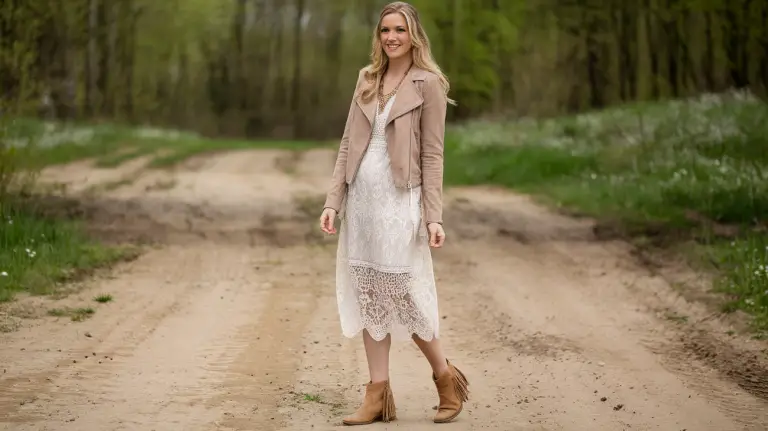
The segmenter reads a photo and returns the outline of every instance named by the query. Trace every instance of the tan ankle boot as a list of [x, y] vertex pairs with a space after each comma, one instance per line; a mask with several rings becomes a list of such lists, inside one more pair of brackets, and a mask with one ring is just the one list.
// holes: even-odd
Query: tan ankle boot
[[383, 382], [369, 383], [366, 386], [365, 396], [362, 404], [355, 413], [342, 419], [345, 425], [363, 425], [370, 424], [378, 420], [385, 422], [389, 422], [396, 419], [396, 412], [393, 395], [388, 380]]
[[448, 361], [448, 371], [437, 377], [433, 376], [433, 380], [437, 388], [439, 399], [438, 411], [432, 420], [436, 423], [444, 423], [449, 422], [456, 418], [462, 410], [464, 402], [468, 401], [468, 382], [464, 374], [457, 368]]

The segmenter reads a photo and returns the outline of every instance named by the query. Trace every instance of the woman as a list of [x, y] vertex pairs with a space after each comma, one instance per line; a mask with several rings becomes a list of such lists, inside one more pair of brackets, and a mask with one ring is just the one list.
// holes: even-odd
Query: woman
[[374, 32], [371, 64], [360, 71], [320, 223], [324, 233], [335, 234], [334, 219], [341, 210], [337, 267], [337, 297], [342, 329], [345, 336], [352, 337], [362, 331], [370, 376], [363, 403], [355, 413], [343, 419], [344, 424], [357, 425], [395, 419], [395, 405], [389, 382], [389, 355], [391, 340], [413, 339], [430, 363], [439, 398], [439, 407], [433, 421], [439, 423], [452, 421], [460, 412], [468, 394], [466, 377], [445, 357], [439, 341], [439, 318], [430, 247], [441, 248], [445, 240], [442, 221], [443, 142], [447, 101], [448, 82], [432, 57], [429, 42], [414, 7], [404, 2], [394, 2], [384, 7]]

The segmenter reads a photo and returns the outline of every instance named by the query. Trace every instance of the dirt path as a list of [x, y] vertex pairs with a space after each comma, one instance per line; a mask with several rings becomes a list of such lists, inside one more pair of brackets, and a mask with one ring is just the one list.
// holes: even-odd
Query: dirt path
[[[84, 323], [49, 317], [25, 319], [19, 331], [0, 335], [0, 430], [299, 430], [340, 428], [340, 416], [356, 408], [367, 373], [361, 340], [344, 340], [338, 328], [334, 287], [335, 238], [325, 238], [317, 231], [316, 220], [334, 155], [323, 150], [297, 154], [263, 150], [194, 158], [172, 172], [139, 172], [140, 161], [115, 170], [96, 170], [85, 164], [45, 172], [44, 179], [72, 183], [72, 189], [90, 196], [83, 205], [96, 233], [107, 239], [147, 242], [149, 250], [139, 258], [84, 283], [80, 292], [55, 303], [81, 305], [100, 292], [115, 296]], [[557, 216], [514, 194], [484, 188], [447, 191], [448, 246], [434, 253], [440, 295], [444, 342], [452, 360], [461, 366], [470, 379], [471, 400], [460, 420], [443, 428], [467, 430], [765, 430], [768, 423], [768, 384], [763, 343], [726, 335], [727, 328], [702, 306], [684, 301], [664, 279], [639, 265], [624, 243], [595, 239], [591, 222]], [[434, 429], [430, 419], [436, 396], [427, 364], [413, 345], [395, 345], [392, 354], [392, 376], [399, 421], [371, 429]], [[23, 299], [10, 307], [52, 308], [53, 299]], [[96, 194], [86, 192], [101, 183], [111, 183]]]

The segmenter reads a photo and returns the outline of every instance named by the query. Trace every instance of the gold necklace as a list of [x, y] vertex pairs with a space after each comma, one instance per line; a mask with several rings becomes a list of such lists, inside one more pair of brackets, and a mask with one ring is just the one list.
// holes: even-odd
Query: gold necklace
[[410, 66], [405, 74], [400, 78], [400, 80], [393, 90], [386, 94], [383, 94], [383, 86], [384, 82], [383, 79], [380, 81], [378, 94], [379, 104], [379, 110], [380, 112], [384, 110], [384, 108], [392, 97], [394, 96], [410, 70]]

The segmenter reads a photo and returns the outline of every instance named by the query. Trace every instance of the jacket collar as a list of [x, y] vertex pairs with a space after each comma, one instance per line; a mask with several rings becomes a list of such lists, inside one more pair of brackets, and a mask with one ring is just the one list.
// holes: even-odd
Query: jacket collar
[[[415, 82], [426, 80], [427, 72], [415, 65], [413, 65], [406, 76], [396, 94], [395, 100], [389, 114], [386, 125], [395, 119], [416, 108], [423, 103], [423, 99], [419, 90]], [[376, 97], [367, 102], [363, 102], [358, 98], [357, 103], [366, 116], [372, 126], [378, 101]]]

